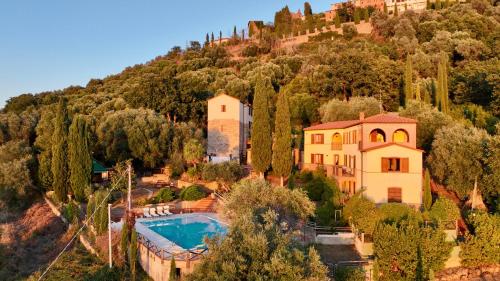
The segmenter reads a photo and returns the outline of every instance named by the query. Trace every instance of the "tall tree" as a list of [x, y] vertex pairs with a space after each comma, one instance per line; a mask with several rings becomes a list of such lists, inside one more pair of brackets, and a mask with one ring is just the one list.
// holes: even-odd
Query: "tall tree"
[[413, 99], [413, 81], [412, 77], [413, 75], [412, 62], [410, 54], [407, 54], [407, 56], [404, 74], [404, 86], [405, 104], [409, 101], [407, 100]]
[[368, 23], [370, 18], [368, 8], [366, 8], [363, 10], [363, 14], [364, 20], [367, 24]]
[[203, 45], [208, 46], [210, 43], [209, 34], [207, 32], [205, 42], [205, 44]]
[[272, 150], [272, 140], [270, 119], [269, 106], [269, 98], [274, 94], [274, 90], [269, 79], [260, 74], [256, 82], [254, 99], [253, 104], [254, 116], [253, 114], [252, 135], [252, 165], [254, 169], [260, 173], [260, 177], [264, 179], [264, 174], [271, 164]]
[[137, 239], [138, 239], [136, 230], [132, 229], [130, 240], [129, 251], [129, 261], [131, 280], [134, 281], [136, 280], [136, 275], [137, 269], [136, 271], [137, 261], [137, 254], [138, 248]]
[[238, 38], [237, 30], [236, 26], [234, 26], [233, 31], [233, 40], [237, 40]]
[[384, 0], [384, 4], [383, 9], [384, 14], [388, 14], [388, 10], [387, 5]]
[[414, 95], [416, 100], [419, 101], [421, 101], [422, 100], [420, 87], [420, 83], [417, 82], [416, 84], [415, 91], [415, 95]]
[[397, 17], [399, 15], [397, 3], [395, 3], [394, 8], [394, 16]]
[[56, 116], [54, 126], [53, 142], [52, 153], [53, 153], [52, 158], [51, 168], [53, 176], [53, 186], [56, 197], [62, 202], [66, 202], [68, 190], [68, 170], [67, 147], [67, 143], [69, 119], [67, 109], [67, 102], [65, 98], [60, 98], [57, 108]]
[[176, 281], [178, 280], [176, 272], [176, 264], [174, 256], [172, 255], [170, 263], [170, 265], [169, 280], [167, 281]]
[[68, 145], [70, 181], [70, 185], [76, 200], [82, 202], [85, 198], [84, 189], [89, 186], [91, 182], [92, 164], [90, 145], [90, 138], [88, 125], [83, 116], [79, 115], [73, 119], [73, 121], [69, 129], [68, 141]]
[[290, 113], [287, 95], [284, 92], [279, 94], [276, 106], [275, 128], [272, 164], [273, 171], [280, 177], [280, 185], [284, 187], [284, 177], [288, 177], [292, 169], [291, 132]]
[[245, 41], [245, 29], [242, 29], [241, 32], [241, 40], [244, 41]]
[[448, 62], [447, 60], [447, 56], [444, 52], [440, 54], [440, 59], [438, 63], [438, 67], [437, 90], [437, 97], [436, 99], [438, 104], [438, 108], [443, 112], [448, 113], [449, 109], [448, 100], [449, 93], [448, 86], [448, 79], [447, 66]]
[[214, 34], [212, 31], [211, 36], [211, 46], [213, 46], [215, 41]]
[[312, 16], [312, 10], [311, 6], [309, 2], [305, 2], [304, 5], [304, 16], [307, 18]]
[[430, 174], [428, 169], [427, 167], [425, 171], [424, 184], [424, 195], [423, 199], [424, 209], [428, 211], [431, 209], [432, 205], [432, 198], [430, 182]]
[[220, 31], [219, 34], [219, 45], [223, 44], [222, 43], [222, 31]]

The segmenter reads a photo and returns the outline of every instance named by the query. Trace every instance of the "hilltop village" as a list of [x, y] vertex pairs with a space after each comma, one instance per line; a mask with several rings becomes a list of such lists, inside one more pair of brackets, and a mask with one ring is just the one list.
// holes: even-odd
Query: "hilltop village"
[[208, 31], [204, 42], [192, 41], [184, 48], [177, 46], [147, 63], [128, 67], [119, 73], [60, 90], [23, 94], [8, 100], [0, 115], [0, 186], [0, 280], [422, 280], [495, 280], [500, 278], [500, 95], [499, 60], [500, 8], [490, 1], [357, 0], [332, 4], [328, 11], [316, 12], [308, 1], [296, 13], [286, 7], [276, 12], [273, 23], [251, 18], [242, 30], [235, 26], [231, 35]]

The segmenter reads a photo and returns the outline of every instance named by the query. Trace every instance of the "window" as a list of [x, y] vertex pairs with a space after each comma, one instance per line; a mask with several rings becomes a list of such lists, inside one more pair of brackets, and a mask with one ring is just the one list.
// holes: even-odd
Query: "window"
[[226, 105], [221, 105], [221, 112], [226, 112]]
[[335, 133], [332, 137], [331, 149], [334, 150], [342, 150], [342, 138], [340, 134], [339, 133]]
[[311, 143], [314, 144], [323, 144], [324, 142], [324, 135], [322, 134], [312, 134], [311, 137]]
[[323, 164], [323, 154], [311, 154], [311, 163], [314, 164]]
[[388, 189], [388, 203], [402, 203], [402, 192], [401, 188], [397, 187], [391, 187], [389, 188]]
[[405, 130], [401, 129], [397, 129], [393, 134], [393, 142], [398, 143], [408, 142], [409, 138], [408, 139], [408, 134]]
[[370, 141], [373, 142], [385, 142], [385, 133], [383, 130], [379, 129], [375, 129], [370, 132]]
[[382, 158], [381, 163], [382, 168], [382, 172], [399, 172], [408, 173], [409, 171], [409, 159], [407, 158]]
[[334, 156], [334, 165], [337, 165], [338, 167], [339, 163], [339, 156], [340, 155], [336, 154]]

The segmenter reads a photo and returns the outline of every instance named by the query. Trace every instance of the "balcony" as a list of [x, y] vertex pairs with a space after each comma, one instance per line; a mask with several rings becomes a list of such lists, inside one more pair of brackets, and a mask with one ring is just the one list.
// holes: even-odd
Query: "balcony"
[[355, 177], [355, 169], [347, 167], [348, 166], [342, 166], [338, 165], [340, 166], [334, 166], [334, 175], [337, 177]]
[[331, 146], [331, 150], [342, 150], [342, 143], [332, 143]]

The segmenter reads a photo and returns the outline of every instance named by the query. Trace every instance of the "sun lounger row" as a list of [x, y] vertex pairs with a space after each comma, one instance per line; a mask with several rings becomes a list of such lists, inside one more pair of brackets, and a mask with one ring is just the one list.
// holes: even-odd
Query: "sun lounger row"
[[143, 208], [143, 216], [147, 218], [155, 217], [172, 215], [172, 214], [169, 209], [169, 206], [159, 206], [155, 208]]

